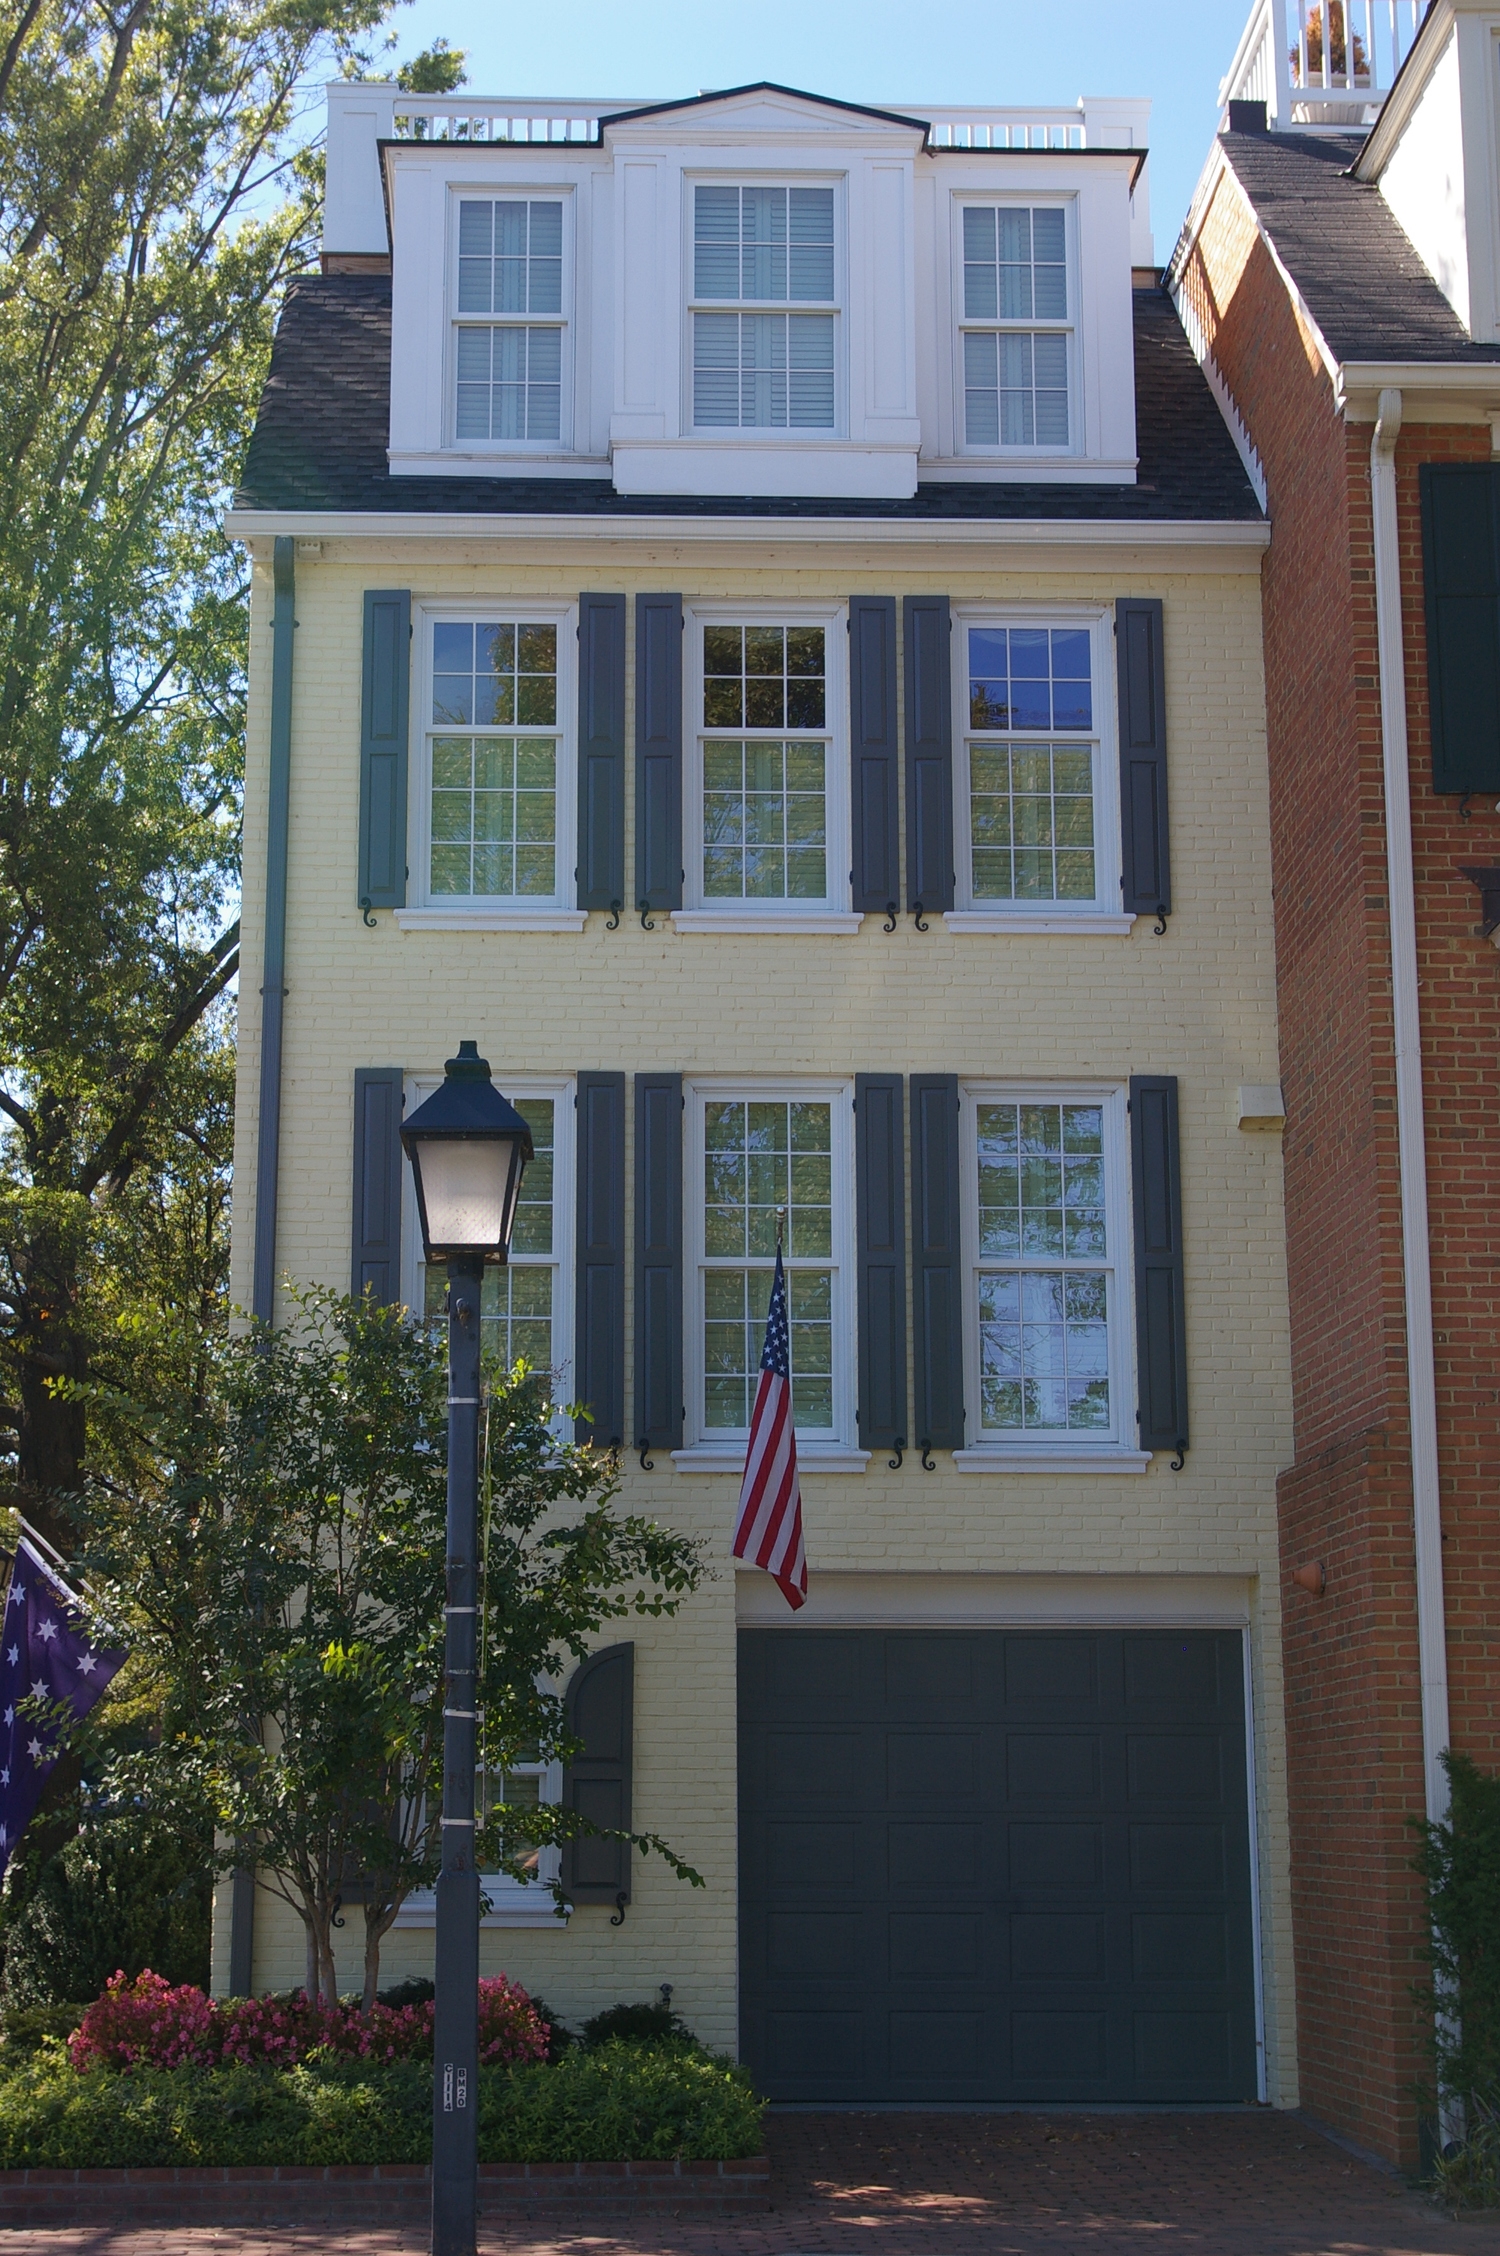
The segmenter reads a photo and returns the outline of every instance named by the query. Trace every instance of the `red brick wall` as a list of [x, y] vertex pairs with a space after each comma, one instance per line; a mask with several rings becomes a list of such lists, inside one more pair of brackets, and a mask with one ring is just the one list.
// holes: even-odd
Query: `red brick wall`
[[[1303, 2104], [1356, 2139], [1407, 2162], [1417, 2150], [1411, 2083], [1423, 2072], [1423, 2025], [1409, 1992], [1422, 1973], [1423, 1921], [1408, 1821], [1423, 1805], [1369, 463], [1371, 429], [1337, 417], [1329, 371], [1231, 175], [1215, 189], [1183, 287], [1263, 462], [1273, 533], [1263, 584], [1282, 1073], [1288, 1110], [1285, 1144], [1296, 1460], [1280, 1484], [1299, 2051]], [[1403, 429], [1397, 462], [1414, 830], [1453, 1742], [1493, 1765], [1500, 1757], [1495, 1625], [1500, 1614], [1500, 1511], [1492, 1500], [1500, 1461], [1500, 1256], [1487, 1188], [1500, 1180], [1500, 1112], [1492, 1091], [1500, 957], [1477, 940], [1477, 895], [1453, 865], [1500, 861], [1500, 817], [1488, 802], [1466, 823], [1431, 793], [1417, 468], [1423, 460], [1489, 458], [1488, 427], [1447, 424]], [[1323, 1559], [1328, 1592], [1315, 1600], [1290, 1581], [1296, 1566]]]

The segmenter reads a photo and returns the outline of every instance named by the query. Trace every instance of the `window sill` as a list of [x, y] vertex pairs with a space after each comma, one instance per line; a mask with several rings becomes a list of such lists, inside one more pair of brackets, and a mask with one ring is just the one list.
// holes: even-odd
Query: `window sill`
[[997, 1444], [953, 1452], [954, 1468], [961, 1473], [1003, 1475], [1016, 1472], [1041, 1472], [1123, 1474], [1144, 1474], [1152, 1463], [1152, 1453], [1114, 1445], [1091, 1448], [1061, 1446]]
[[581, 931], [587, 922], [587, 911], [541, 906], [515, 909], [482, 907], [397, 909], [392, 913], [398, 929], [421, 931], [459, 930], [478, 931]]
[[[678, 1473], [743, 1475], [746, 1447], [742, 1444], [728, 1450], [715, 1446], [698, 1446], [670, 1452]], [[799, 1472], [863, 1473], [872, 1452], [835, 1444], [798, 1443]]]
[[[572, 1905], [559, 1920], [550, 1891], [519, 1889], [499, 1895], [493, 1883], [487, 1887], [482, 1876], [481, 1885], [493, 1908], [481, 1914], [482, 1928], [527, 1928], [532, 1929], [565, 1927], [571, 1915]], [[435, 1896], [432, 1890], [415, 1892], [405, 1900], [393, 1923], [395, 1929], [432, 1929], [435, 1925]]]
[[958, 934], [976, 936], [1010, 934], [1127, 937], [1136, 921], [1134, 914], [1089, 910], [1074, 913], [1037, 910], [1009, 911], [970, 909], [944, 912], [944, 925]]
[[823, 910], [782, 910], [755, 912], [738, 909], [696, 908], [671, 911], [674, 928], [683, 931], [723, 932], [733, 934], [852, 934], [859, 931], [864, 919], [860, 913]]

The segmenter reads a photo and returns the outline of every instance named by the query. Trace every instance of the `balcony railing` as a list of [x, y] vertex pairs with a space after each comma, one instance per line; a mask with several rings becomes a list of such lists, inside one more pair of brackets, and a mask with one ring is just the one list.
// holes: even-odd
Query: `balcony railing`
[[1219, 101], [1226, 118], [1229, 101], [1264, 101], [1272, 131], [1355, 132], [1372, 124], [1416, 35], [1424, 10], [1424, 0], [1256, 0], [1232, 64], [1219, 89]]

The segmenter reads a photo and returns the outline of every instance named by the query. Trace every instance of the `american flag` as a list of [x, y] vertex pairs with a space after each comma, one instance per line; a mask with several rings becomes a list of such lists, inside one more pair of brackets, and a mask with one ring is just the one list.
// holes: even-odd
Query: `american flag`
[[[35, 1810], [47, 1778], [55, 1764], [68, 1718], [58, 1711], [61, 1703], [76, 1720], [88, 1713], [127, 1658], [126, 1652], [93, 1649], [80, 1603], [23, 1537], [13, 1559], [0, 1633], [0, 1877]], [[22, 1702], [50, 1703], [50, 1712], [25, 1711]]]
[[732, 1555], [770, 1573], [794, 1611], [806, 1602], [807, 1584], [789, 1358], [789, 1334], [782, 1255], [779, 1245], [756, 1396], [752, 1414]]

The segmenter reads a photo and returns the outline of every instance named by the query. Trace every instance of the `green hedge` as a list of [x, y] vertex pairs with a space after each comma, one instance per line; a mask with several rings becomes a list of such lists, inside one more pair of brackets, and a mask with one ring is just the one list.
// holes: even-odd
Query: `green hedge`
[[[430, 2157], [431, 2069], [426, 2063], [330, 2063], [284, 2071], [258, 2066], [76, 2074], [54, 2044], [0, 2079], [0, 2168], [315, 2165], [426, 2162]], [[696, 2050], [659, 2051], [615, 2044], [590, 2053], [570, 2052], [556, 2064], [480, 2071], [479, 2150], [483, 2161], [604, 2161], [648, 2158], [729, 2159], [761, 2150], [761, 2103], [741, 2069]]]

